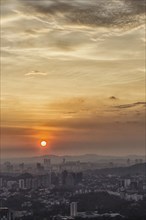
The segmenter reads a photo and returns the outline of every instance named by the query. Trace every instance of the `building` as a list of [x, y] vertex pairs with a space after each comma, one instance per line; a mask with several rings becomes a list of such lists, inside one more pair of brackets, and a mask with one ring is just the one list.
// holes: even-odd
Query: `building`
[[10, 173], [14, 172], [13, 171], [13, 165], [9, 162], [5, 162], [4, 165], [5, 169], [4, 167], [5, 172]]
[[66, 159], [64, 158], [63, 157], [62, 163], [65, 164], [66, 163]]
[[61, 174], [61, 185], [64, 187], [71, 187], [71, 188], [78, 184], [82, 181], [82, 172], [74, 173], [76, 172], [69, 172], [66, 170], [64, 170]]
[[6, 207], [0, 207], [0, 220], [13, 220], [14, 218], [13, 217], [13, 213]]
[[7, 188], [10, 189], [16, 189], [18, 184], [17, 185], [17, 181], [7, 181]]
[[45, 188], [43, 187], [47, 188], [50, 187], [51, 183], [51, 175], [49, 174], [45, 174], [47, 175], [43, 175], [37, 176], [37, 180], [38, 188], [41, 187]]
[[20, 163], [22, 164], [19, 164], [19, 171], [22, 173], [24, 170], [24, 163]]
[[25, 183], [24, 179], [19, 179], [19, 188], [21, 189], [25, 189]]
[[127, 188], [130, 186], [131, 182], [131, 180], [129, 179], [125, 179], [124, 182], [124, 187]]
[[44, 158], [44, 166], [50, 168], [51, 164], [51, 159], [46, 158], [45, 160]]
[[35, 170], [39, 173], [43, 173], [44, 171], [44, 166], [41, 165], [41, 163], [37, 163], [36, 166], [37, 169]]
[[129, 188], [131, 184], [131, 180], [129, 179], [123, 179], [121, 180], [120, 181], [120, 187]]
[[1, 176], [0, 181], [0, 188], [4, 187], [3, 186], [3, 178]]
[[73, 173], [69, 173], [66, 178], [66, 186], [68, 187], [72, 187], [70, 188], [74, 187], [75, 183], [75, 174]]
[[32, 187], [32, 178], [26, 178], [25, 183], [25, 185], [27, 189], [31, 189]]
[[73, 217], [77, 216], [77, 202], [72, 202], [70, 205], [70, 216]]
[[32, 189], [37, 189], [38, 187], [37, 178], [33, 178], [32, 181]]

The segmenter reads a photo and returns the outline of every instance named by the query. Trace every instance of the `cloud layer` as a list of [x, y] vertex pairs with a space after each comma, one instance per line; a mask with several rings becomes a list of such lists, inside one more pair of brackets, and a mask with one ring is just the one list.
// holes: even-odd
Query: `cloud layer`
[[38, 0], [36, 1], [27, 1], [21, 0], [28, 8], [33, 9], [37, 12], [44, 15], [44, 14], [49, 17], [53, 16], [61, 19], [67, 23], [76, 25], [99, 26], [107, 26], [105, 27], [115, 26], [119, 27], [127, 25], [136, 26], [141, 23], [144, 17], [145, 9], [144, 11], [145, 1], [143, 0], [113, 0], [111, 1], [107, 0], [103, 1], [101, 0], [95, 1], [97, 0], [85, 1], [76, 0], [70, 1], [45, 1]]

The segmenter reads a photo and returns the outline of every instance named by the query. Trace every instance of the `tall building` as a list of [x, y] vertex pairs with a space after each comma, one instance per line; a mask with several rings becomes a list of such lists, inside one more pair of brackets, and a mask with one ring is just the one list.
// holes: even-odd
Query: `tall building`
[[0, 178], [0, 188], [4, 187], [3, 186], [3, 178]]
[[125, 179], [124, 182], [124, 187], [126, 188], [130, 186], [131, 182], [131, 180], [129, 179]]
[[24, 179], [19, 179], [19, 189], [25, 189], [25, 183]]
[[38, 187], [38, 183], [37, 178], [33, 178], [32, 181], [32, 189], [37, 189]]
[[36, 165], [37, 171], [38, 173], [42, 173], [44, 170], [44, 166], [41, 165], [41, 163], [37, 163]]
[[13, 172], [13, 166], [10, 162], [6, 162], [4, 163], [5, 171], [9, 173]]
[[66, 163], [66, 159], [64, 158], [63, 157], [62, 163], [65, 164]]
[[20, 163], [22, 164], [19, 164], [19, 168], [20, 172], [23, 172], [24, 170], [24, 163]]
[[49, 168], [51, 165], [51, 159], [46, 158], [45, 160], [44, 158], [44, 166]]
[[70, 216], [73, 217], [77, 216], [77, 202], [72, 202], [70, 205]]
[[66, 186], [64, 185], [66, 185], [66, 181], [68, 174], [69, 173], [65, 170], [64, 170], [61, 175], [62, 177], [62, 181], [61, 179], [62, 185]]
[[25, 180], [25, 184], [27, 189], [31, 189], [32, 187], [32, 178], [26, 178]]
[[74, 187], [75, 183], [75, 174], [73, 173], [69, 173], [66, 178], [66, 186], [69, 187]]

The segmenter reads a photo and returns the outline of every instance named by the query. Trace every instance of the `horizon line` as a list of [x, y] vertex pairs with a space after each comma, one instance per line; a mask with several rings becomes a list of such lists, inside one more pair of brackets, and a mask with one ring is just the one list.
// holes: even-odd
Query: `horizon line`
[[50, 156], [54, 157], [52, 156], [59, 157], [75, 157], [88, 156], [92, 156], [107, 157], [114, 157], [116, 158], [123, 157], [121, 158], [126, 157], [145, 157], [145, 155], [139, 154], [134, 154], [118, 155], [109, 155], [105, 154], [107, 155], [99, 154], [92, 154], [88, 153], [90, 154], [72, 154], [74, 155], [68, 154], [63, 155], [51, 154], [41, 155], [35, 156], [34, 154], [34, 156], [18, 157], [0, 157], [0, 160], [7, 160], [22, 159], [26, 159], [37, 158], [50, 157], [48, 156], [52, 157]]

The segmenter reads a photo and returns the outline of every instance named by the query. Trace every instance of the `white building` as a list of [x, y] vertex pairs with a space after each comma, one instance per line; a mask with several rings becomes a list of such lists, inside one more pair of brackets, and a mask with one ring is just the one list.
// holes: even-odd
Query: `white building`
[[25, 189], [25, 183], [24, 179], [19, 179], [19, 188], [21, 189]]
[[129, 179], [125, 179], [124, 182], [124, 187], [127, 188], [130, 186], [131, 182], [131, 180]]
[[77, 202], [72, 202], [70, 205], [70, 216], [73, 217], [77, 216]]

